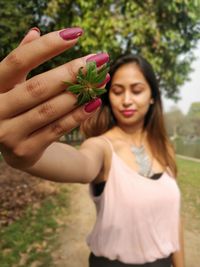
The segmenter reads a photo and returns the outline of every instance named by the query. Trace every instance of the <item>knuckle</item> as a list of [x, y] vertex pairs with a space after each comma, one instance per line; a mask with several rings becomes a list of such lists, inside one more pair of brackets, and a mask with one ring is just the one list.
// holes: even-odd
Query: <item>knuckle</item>
[[58, 122], [54, 123], [51, 127], [51, 131], [53, 134], [54, 135], [57, 137], [58, 137], [65, 133], [66, 131], [66, 130], [60, 122]]
[[4, 128], [4, 126], [3, 128], [1, 124], [0, 129], [0, 142], [1, 144], [6, 143], [7, 139], [7, 132]]
[[15, 138], [13, 138], [11, 129], [10, 129], [9, 125], [5, 121], [1, 121], [0, 124], [0, 144], [4, 146], [5, 147], [12, 148], [15, 144]]
[[7, 64], [18, 68], [21, 67], [19, 68], [23, 67], [23, 60], [21, 56], [16, 52], [16, 49], [12, 51], [6, 58], [6, 62]]
[[33, 146], [31, 150], [31, 147], [27, 145], [27, 142], [22, 142], [18, 144], [12, 149], [13, 153], [17, 158], [22, 159], [28, 158], [32, 153], [33, 150]]
[[59, 121], [55, 122], [52, 126], [51, 124], [51, 131], [55, 137], [59, 137], [64, 134], [70, 131], [78, 126], [84, 119], [85, 121], [85, 117], [81, 110], [82, 109], [80, 109], [71, 113], [68, 117], [64, 119], [64, 118]]
[[26, 147], [23, 143], [19, 143], [16, 147], [13, 148], [13, 154], [19, 158], [23, 158], [27, 157], [28, 153], [29, 155], [29, 151], [27, 147], [27, 145]]
[[45, 86], [43, 82], [41, 80], [35, 79], [29, 79], [31, 80], [27, 81], [26, 85], [26, 89], [27, 93], [33, 97], [38, 98], [36, 97], [41, 97], [44, 93], [46, 90], [45, 91]]
[[78, 110], [77, 110], [71, 114], [72, 118], [73, 119], [75, 123], [79, 123], [83, 121], [85, 117], [83, 113], [79, 108]]
[[77, 72], [77, 70], [76, 70], [74, 65], [73, 62], [70, 62], [66, 64], [67, 71], [69, 75], [71, 80], [74, 81], [76, 80]]
[[5, 127], [4, 126], [4, 121], [2, 119], [0, 122], [0, 137], [2, 135]]
[[44, 118], [49, 117], [54, 117], [56, 113], [55, 107], [53, 107], [53, 105], [49, 103], [45, 103], [41, 105], [38, 110], [38, 113], [41, 118], [46, 117]]
[[49, 47], [53, 48], [57, 47], [57, 39], [56, 41], [57, 37], [56, 39], [55, 36], [50, 33], [49, 34], [45, 34], [47, 35], [43, 38], [42, 43], [42, 45], [44, 49], [49, 49]]

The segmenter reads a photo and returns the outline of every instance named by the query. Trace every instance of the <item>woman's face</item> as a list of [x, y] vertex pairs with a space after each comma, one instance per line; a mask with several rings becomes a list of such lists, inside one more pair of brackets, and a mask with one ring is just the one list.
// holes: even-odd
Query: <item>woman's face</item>
[[150, 104], [152, 104], [153, 100], [151, 96], [151, 90], [149, 85], [139, 68], [135, 63], [127, 63], [119, 68], [115, 73], [112, 80], [111, 87], [109, 91], [109, 98], [112, 110], [116, 120], [117, 120], [118, 124], [126, 126], [133, 126], [136, 124], [141, 123], [143, 126], [145, 116], [149, 108]]

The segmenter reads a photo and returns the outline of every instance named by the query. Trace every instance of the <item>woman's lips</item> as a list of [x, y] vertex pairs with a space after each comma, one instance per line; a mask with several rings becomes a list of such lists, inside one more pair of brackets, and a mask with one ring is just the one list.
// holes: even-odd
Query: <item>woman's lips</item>
[[130, 109], [128, 110], [123, 110], [121, 111], [122, 113], [125, 117], [129, 117], [133, 115], [136, 111], [137, 110]]

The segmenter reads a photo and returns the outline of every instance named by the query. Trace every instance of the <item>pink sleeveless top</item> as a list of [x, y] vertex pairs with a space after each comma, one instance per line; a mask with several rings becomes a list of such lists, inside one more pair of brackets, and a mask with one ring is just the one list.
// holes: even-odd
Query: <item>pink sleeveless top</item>
[[95, 203], [97, 215], [97, 219], [92, 231], [87, 238], [87, 243], [93, 253], [97, 256], [102, 256], [112, 260], [118, 260], [124, 263], [131, 264], [141, 264], [154, 261], [168, 256], [172, 253], [179, 249], [179, 230], [180, 202], [180, 192], [175, 179], [170, 176], [165, 172], [159, 179], [155, 180], [143, 177], [128, 166], [114, 151], [111, 143], [107, 140], [110, 143], [112, 151], [112, 158], [111, 165], [107, 181], [103, 193], [96, 198], [93, 194], [92, 184], [90, 184], [90, 194]]

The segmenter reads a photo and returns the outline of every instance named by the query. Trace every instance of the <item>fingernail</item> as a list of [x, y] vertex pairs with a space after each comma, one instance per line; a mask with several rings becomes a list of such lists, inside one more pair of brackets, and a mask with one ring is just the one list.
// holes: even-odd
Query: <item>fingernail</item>
[[75, 28], [67, 28], [59, 32], [59, 36], [60, 35], [62, 39], [67, 40], [72, 40], [77, 38], [83, 34], [83, 30], [82, 29], [78, 27], [73, 27]]
[[109, 72], [108, 74], [107, 72], [106, 77], [105, 79], [102, 83], [98, 84], [98, 88], [102, 87], [103, 86], [107, 83], [109, 82], [110, 78]]
[[31, 28], [28, 32], [29, 34], [29, 32], [35, 30], [33, 31], [37, 31], [40, 35], [41, 32], [39, 28], [35, 27]]
[[98, 67], [104, 64], [109, 61], [109, 55], [106, 53], [101, 53], [94, 55], [90, 57], [86, 60], [86, 62], [90, 62], [92, 61], [96, 62], [97, 67]]
[[91, 101], [85, 105], [84, 110], [88, 113], [90, 113], [95, 110], [100, 106], [101, 106], [102, 101], [100, 100], [102, 99], [98, 98], [96, 99], [95, 99]]

